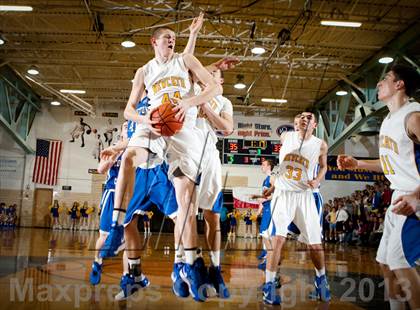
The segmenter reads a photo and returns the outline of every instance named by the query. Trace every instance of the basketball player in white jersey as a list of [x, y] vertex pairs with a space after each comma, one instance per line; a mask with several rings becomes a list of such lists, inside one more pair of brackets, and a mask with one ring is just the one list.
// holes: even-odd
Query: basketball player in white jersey
[[405, 309], [405, 301], [409, 302], [411, 310], [420, 308], [420, 276], [416, 269], [416, 262], [420, 257], [420, 223], [419, 219], [420, 201], [420, 103], [409, 100], [420, 87], [420, 78], [415, 69], [396, 64], [377, 85], [379, 99], [387, 105], [389, 113], [385, 118], [381, 126], [379, 138], [379, 150], [380, 160], [357, 160], [351, 156], [343, 155], [338, 156], [337, 161], [339, 169], [365, 169], [384, 173], [386, 177], [390, 182], [393, 190], [392, 203], [386, 212], [383, 235], [378, 250], [376, 259], [380, 264], [383, 272], [388, 293], [391, 310]]
[[[155, 57], [136, 72], [131, 93], [124, 113], [125, 117], [138, 123], [136, 131], [130, 141], [126, 151], [127, 159], [122, 165], [121, 169], [132, 177], [134, 168], [154, 157], [162, 158], [166, 157], [169, 167], [168, 176], [174, 184], [178, 207], [177, 222], [176, 226], [180, 228], [186, 259], [186, 263], [181, 271], [181, 276], [188, 285], [191, 294], [195, 300], [202, 301], [206, 298], [199, 293], [199, 288], [203, 284], [195, 266], [197, 243], [197, 234], [195, 208], [193, 199], [195, 182], [201, 171], [201, 162], [203, 154], [204, 140], [202, 131], [196, 128], [197, 107], [222, 93], [222, 87], [216, 83], [210, 74], [192, 54], [174, 54], [175, 42], [175, 34], [170, 28], [162, 27], [155, 29], [152, 35], [151, 42], [155, 52]], [[160, 135], [159, 131], [152, 127], [153, 123], [150, 119], [150, 113], [145, 116], [139, 116], [135, 109], [143, 90], [147, 90], [151, 111], [163, 104], [172, 104], [173, 100], [177, 103], [174, 109], [177, 113], [175, 117], [184, 122], [181, 131], [173, 136], [163, 139]], [[206, 87], [199, 95], [194, 96], [190, 74], [194, 75]], [[138, 262], [139, 258], [133, 258]], [[128, 255], [130, 263], [130, 253]]]
[[[228, 298], [230, 294], [225, 284], [221, 273], [220, 258], [221, 237], [220, 228], [220, 212], [223, 203], [222, 186], [222, 168], [219, 156], [219, 152], [216, 146], [217, 141], [216, 130], [224, 135], [230, 135], [233, 131], [233, 109], [231, 101], [220, 94], [201, 106], [197, 120], [197, 127], [202, 130], [207, 141], [206, 146], [206, 153], [201, 180], [199, 185], [197, 201], [199, 206], [203, 211], [206, 227], [206, 241], [207, 245], [210, 250], [210, 257], [211, 265], [208, 271], [210, 285], [214, 287], [217, 293], [220, 298]], [[221, 70], [216, 70], [211, 73], [218, 84], [223, 84], [223, 79]]]
[[[297, 132], [284, 132], [280, 138], [282, 145], [279, 156], [279, 173], [275, 180], [275, 190], [271, 202], [272, 219], [265, 233], [270, 237], [272, 250], [267, 253], [266, 279], [263, 289], [263, 302], [270, 304], [281, 304], [281, 299], [276, 289], [275, 278], [278, 264], [280, 260], [282, 247], [286, 239], [289, 224], [293, 221], [301, 232], [301, 240], [309, 246], [311, 258], [315, 266], [316, 275], [315, 280], [315, 290], [317, 297], [324, 301], [330, 301], [330, 293], [325, 271], [324, 254], [321, 241], [321, 230], [312, 189], [318, 187], [327, 170], [327, 158], [328, 146], [324, 141], [312, 135], [317, 125], [314, 114], [309, 112], [303, 112], [299, 121]], [[318, 175], [314, 178], [313, 173], [316, 164], [321, 165]]]

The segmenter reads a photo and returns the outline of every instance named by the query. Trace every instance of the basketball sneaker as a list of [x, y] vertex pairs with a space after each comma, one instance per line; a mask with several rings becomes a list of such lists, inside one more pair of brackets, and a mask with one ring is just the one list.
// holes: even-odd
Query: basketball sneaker
[[327, 302], [331, 300], [331, 297], [330, 288], [325, 274], [319, 277], [317, 275], [314, 282], [315, 290], [310, 293], [309, 295], [310, 299], [317, 300], [315, 299], [319, 299], [322, 301]]
[[186, 262], [180, 272], [181, 279], [188, 285], [189, 292], [195, 301], [203, 302], [206, 300], [205, 293], [205, 287], [206, 283], [203, 280], [200, 274], [200, 262], [197, 263], [197, 259], [193, 265], [187, 264]]
[[124, 274], [121, 279], [120, 284], [121, 291], [115, 296], [115, 300], [118, 301], [126, 300], [128, 297], [132, 295], [140, 289], [143, 288], [147, 287], [151, 284], [150, 283], [147, 277], [143, 274], [139, 276], [135, 277], [134, 275], [128, 274]]
[[276, 288], [276, 284], [273, 282], [268, 282], [264, 284], [262, 289], [263, 295], [263, 299], [264, 303], [272, 305], [280, 305], [281, 303], [281, 298], [279, 294], [277, 293]]
[[173, 282], [172, 290], [175, 295], [179, 297], [185, 298], [189, 296], [189, 290], [188, 286], [182, 279], [180, 275], [180, 272], [184, 265], [184, 263], [180, 262], [182, 263], [174, 263], [173, 270], [171, 276], [171, 278]]
[[92, 285], [96, 285], [100, 283], [102, 270], [102, 265], [95, 261], [92, 265], [92, 269], [90, 275], [90, 282]]
[[111, 225], [111, 229], [109, 235], [108, 235], [103, 247], [102, 248], [99, 253], [100, 257], [104, 258], [113, 257], [117, 255], [124, 247], [124, 229], [123, 225], [119, 225], [115, 222]]
[[209, 269], [208, 275], [209, 279], [209, 283], [216, 289], [217, 295], [221, 298], [225, 299], [230, 297], [230, 294], [228, 289], [225, 283], [221, 273], [221, 267], [210, 266]]

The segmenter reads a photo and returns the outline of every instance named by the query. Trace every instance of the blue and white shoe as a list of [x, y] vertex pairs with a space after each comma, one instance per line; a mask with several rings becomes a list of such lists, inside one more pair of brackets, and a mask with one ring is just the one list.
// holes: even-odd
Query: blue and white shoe
[[262, 289], [263, 295], [263, 299], [264, 303], [272, 305], [280, 305], [281, 303], [281, 298], [276, 289], [276, 284], [273, 282], [269, 282], [264, 284]]
[[122, 249], [124, 249], [125, 244], [124, 243], [124, 229], [123, 225], [118, 225], [115, 221], [112, 225], [109, 235], [108, 235], [103, 247], [102, 248], [99, 253], [99, 256], [103, 258], [113, 257], [117, 255]]
[[267, 270], [266, 269], [266, 259], [263, 260], [263, 261], [258, 264], [258, 269], [262, 270], [263, 271]]
[[150, 282], [146, 276], [142, 274], [140, 275], [136, 281], [135, 277], [134, 276], [129, 274], [124, 274], [121, 279], [120, 284], [121, 291], [115, 296], [115, 300], [117, 301], [121, 301], [126, 299], [130, 296], [132, 295], [140, 289], [150, 286]]
[[172, 270], [171, 278], [173, 282], [172, 290], [175, 295], [179, 297], [185, 298], [189, 296], [189, 289], [187, 283], [185, 283], [182, 279], [180, 275], [180, 272], [184, 265], [185, 264], [181, 262], [179, 263], [174, 263], [173, 272]]
[[206, 283], [202, 279], [200, 273], [200, 267], [198, 262], [198, 265], [196, 260], [193, 265], [188, 264], [184, 264], [184, 265], [180, 272], [180, 275], [183, 281], [188, 285], [189, 292], [195, 301], [203, 302], [206, 300], [205, 293]]
[[266, 258], [267, 252], [267, 251], [263, 249], [258, 257], [259, 260], [264, 259]]
[[221, 273], [221, 267], [219, 266], [217, 267], [211, 266], [210, 265], [208, 274], [209, 276], [209, 283], [216, 289], [217, 295], [221, 298], [225, 299], [230, 297], [230, 294], [228, 289], [225, 283]]
[[320, 277], [315, 276], [314, 287], [315, 285], [315, 290], [309, 294], [310, 299], [318, 300], [318, 299], [322, 301], [327, 302], [331, 300], [331, 297], [330, 288], [325, 274]]
[[96, 285], [100, 283], [101, 279], [102, 267], [102, 265], [95, 261], [92, 265], [92, 269], [90, 275], [90, 282], [92, 285]]

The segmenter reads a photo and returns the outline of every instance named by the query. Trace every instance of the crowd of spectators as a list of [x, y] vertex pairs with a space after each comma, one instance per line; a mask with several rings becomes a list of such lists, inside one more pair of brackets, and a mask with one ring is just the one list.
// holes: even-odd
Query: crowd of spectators
[[17, 220], [17, 213], [16, 215], [17, 204], [13, 204], [8, 206], [3, 202], [1, 203], [0, 204], [0, 228], [13, 228], [16, 226]]
[[390, 206], [392, 193], [389, 182], [386, 181], [382, 182], [378, 182], [373, 185], [366, 185], [365, 190], [358, 190], [349, 196], [333, 199], [324, 204], [323, 213], [323, 235], [326, 242], [363, 245], [370, 246], [377, 246], [381, 238], [384, 227], [384, 219], [387, 208]]

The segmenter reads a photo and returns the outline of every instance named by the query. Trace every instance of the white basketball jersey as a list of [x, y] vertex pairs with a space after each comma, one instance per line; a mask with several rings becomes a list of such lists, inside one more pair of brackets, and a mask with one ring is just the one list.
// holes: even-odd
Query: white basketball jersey
[[392, 189], [403, 191], [413, 191], [416, 187], [420, 185], [420, 145], [413, 142], [408, 136], [406, 130], [406, 120], [408, 115], [414, 112], [420, 112], [420, 104], [416, 102], [409, 102], [394, 113], [389, 113], [385, 118], [381, 126], [379, 140], [379, 152], [382, 168], [386, 178], [390, 181]]
[[308, 140], [306, 140], [302, 143], [298, 132], [286, 132], [285, 136], [279, 155], [279, 174], [275, 182], [275, 187], [281, 190], [292, 191], [298, 191], [309, 190], [310, 188], [307, 183], [309, 180], [313, 180], [314, 176], [315, 167], [318, 163], [319, 159], [322, 140], [312, 135]]
[[[193, 90], [188, 69], [186, 68], [181, 54], [175, 53], [170, 61], [161, 64], [155, 57], [151, 60], [143, 67], [144, 73], [144, 83], [149, 98], [150, 110], [164, 103], [170, 103], [170, 98], [187, 98], [193, 96]], [[190, 128], [195, 126], [197, 114], [197, 107], [192, 107], [187, 111], [184, 123], [183, 128]]]
[[[221, 95], [214, 97], [210, 102], [206, 103], [209, 104], [211, 108], [215, 113], [219, 115], [224, 112], [232, 116], [233, 114], [233, 109], [231, 101]], [[202, 130], [205, 134], [209, 133], [208, 141], [213, 144], [217, 144], [217, 137], [214, 129], [208, 120], [206, 114], [199, 109], [197, 121], [197, 127]]]

